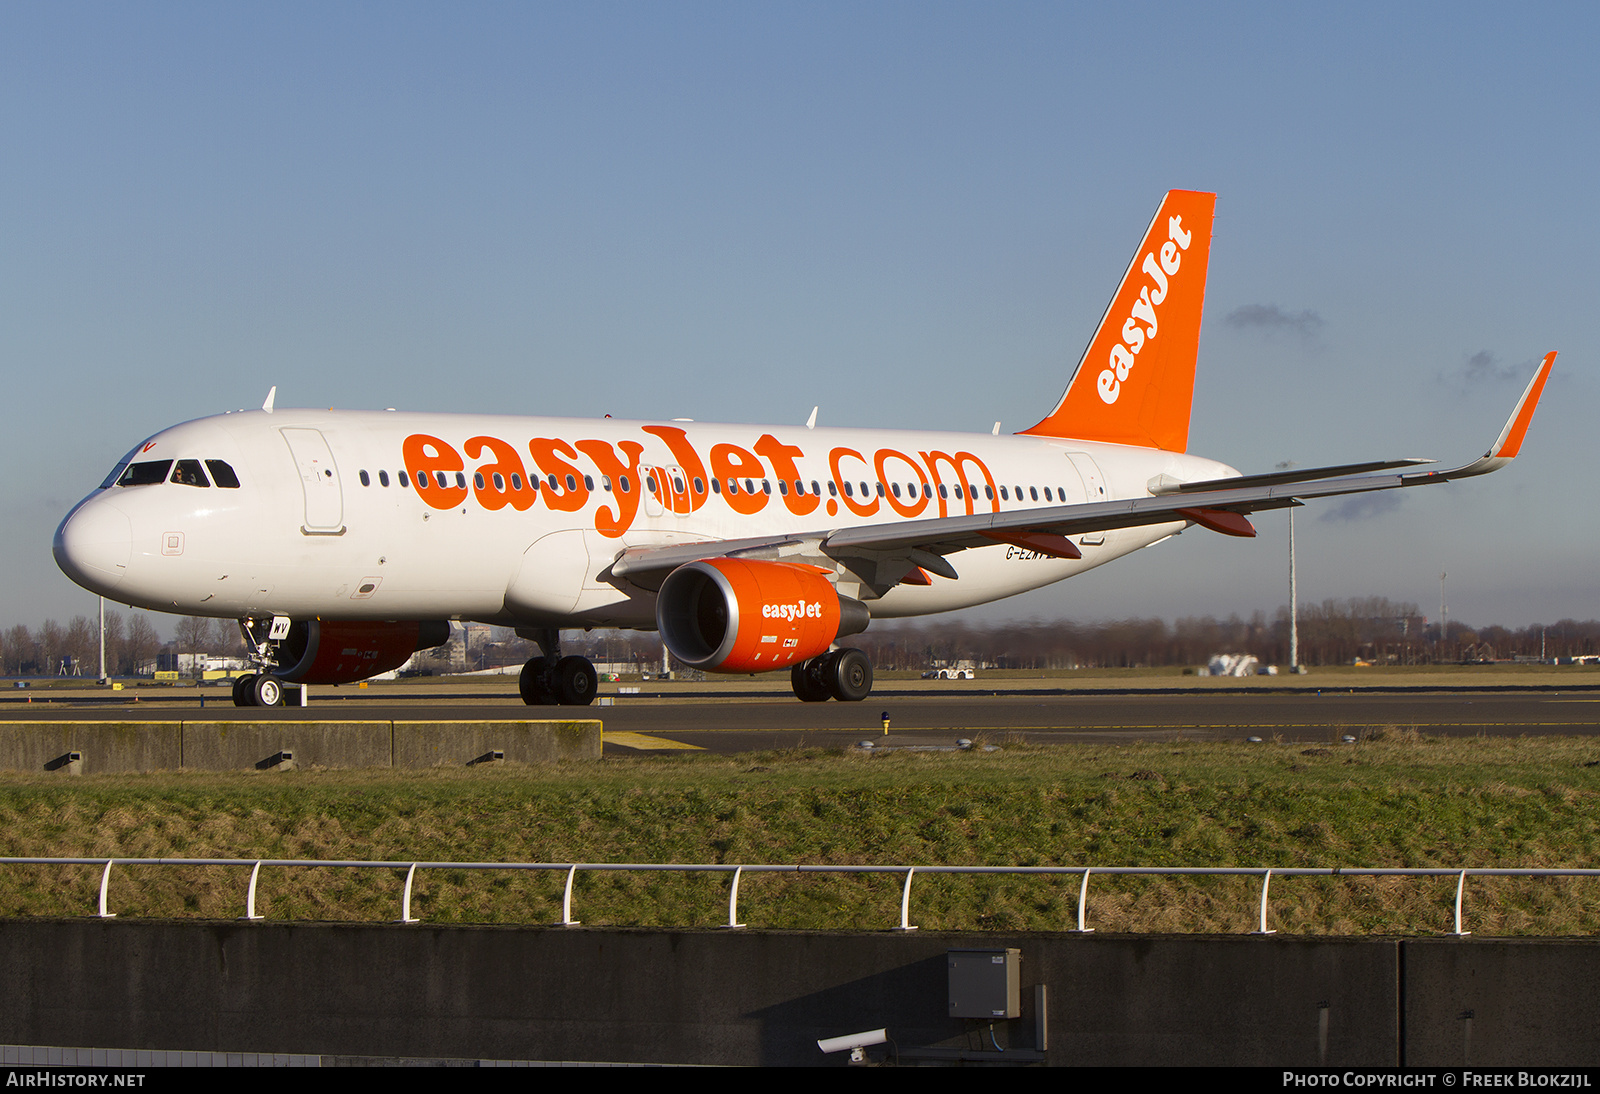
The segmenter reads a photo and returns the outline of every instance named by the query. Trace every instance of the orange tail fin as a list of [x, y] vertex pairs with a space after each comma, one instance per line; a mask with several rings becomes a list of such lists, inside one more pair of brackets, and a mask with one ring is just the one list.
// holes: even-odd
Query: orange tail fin
[[1115, 443], [1181, 452], [1186, 449], [1215, 201], [1215, 194], [1176, 190], [1168, 192], [1058, 405], [1043, 421], [1021, 433]]

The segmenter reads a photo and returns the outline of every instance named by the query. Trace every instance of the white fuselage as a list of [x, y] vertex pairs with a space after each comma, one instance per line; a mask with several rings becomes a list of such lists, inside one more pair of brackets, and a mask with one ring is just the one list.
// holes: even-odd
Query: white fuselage
[[[149, 484], [102, 486], [71, 511], [56, 534], [56, 557], [73, 580], [115, 601], [162, 611], [212, 616], [387, 620], [447, 618], [526, 626], [654, 627], [654, 590], [606, 573], [624, 548], [781, 535], [814, 536], [845, 527], [1143, 497], [1158, 475], [1186, 482], [1236, 475], [1228, 466], [1182, 453], [1054, 438], [906, 431], [376, 412], [281, 410], [240, 412], [188, 422], [157, 433], [118, 466], [171, 462], [173, 467], [228, 465], [239, 484], [184, 485], [171, 469]], [[869, 605], [874, 618], [919, 615], [986, 603], [1058, 581], [1165, 538], [1185, 525], [1176, 522], [1073, 537], [1084, 557], [1072, 561], [1001, 543], [948, 556], [960, 578], [896, 585]]]

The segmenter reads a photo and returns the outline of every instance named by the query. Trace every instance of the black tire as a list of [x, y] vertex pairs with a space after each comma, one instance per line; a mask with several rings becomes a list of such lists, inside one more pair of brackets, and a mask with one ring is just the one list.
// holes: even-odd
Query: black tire
[[835, 652], [832, 656], [828, 682], [835, 698], [843, 702], [856, 702], [865, 699], [871, 691], [873, 680], [872, 668], [867, 654], [857, 648], [847, 648]]
[[594, 666], [584, 657], [570, 656], [560, 660], [557, 665], [557, 693], [562, 704], [584, 706], [591, 704], [596, 694], [598, 679]]
[[256, 678], [255, 674], [245, 674], [236, 678], [232, 686], [232, 696], [235, 707], [249, 707], [255, 705], [253, 688]]
[[791, 684], [796, 697], [804, 702], [819, 702], [826, 701], [832, 697], [832, 691], [828, 683], [823, 677], [828, 659], [828, 654], [794, 665], [791, 670]]
[[284, 693], [282, 681], [269, 674], [262, 674], [256, 677], [251, 688], [251, 695], [254, 701], [252, 705], [263, 707], [275, 707], [283, 705]]
[[553, 705], [558, 701], [550, 686], [548, 658], [541, 656], [530, 659], [519, 674], [519, 691], [523, 700], [526, 705]]

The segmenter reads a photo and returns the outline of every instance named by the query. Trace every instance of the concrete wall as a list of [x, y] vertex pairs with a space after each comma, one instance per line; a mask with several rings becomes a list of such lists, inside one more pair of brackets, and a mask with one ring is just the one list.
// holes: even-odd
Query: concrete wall
[[[842, 1065], [816, 1050], [816, 1038], [887, 1026], [903, 1062], [989, 1052], [987, 1027], [947, 1017], [945, 953], [948, 949], [1017, 947], [1022, 953], [1024, 1015], [995, 1025], [994, 1038], [1021, 1063], [1040, 1058], [1052, 1064], [1594, 1064], [1600, 1057], [1600, 996], [1588, 989], [1600, 971], [1600, 941], [1374, 940], [1013, 935], [865, 934], [243, 923], [12, 920], [0, 925], [0, 1043], [402, 1057], [795, 1065]], [[1048, 1051], [1035, 1054], [1033, 986], [1048, 986]], [[1475, 1013], [1465, 1057], [1462, 1012]]]
[[[500, 750], [507, 761], [527, 763], [563, 760], [599, 760], [602, 751], [601, 721], [573, 719], [452, 722], [390, 721], [88, 721], [0, 722], [0, 770], [33, 772], [55, 770], [77, 773], [121, 773], [178, 770], [236, 771], [277, 767], [283, 752], [293, 753], [293, 766], [335, 768], [456, 766], [483, 760], [491, 751]], [[74, 750], [83, 756], [70, 768], [62, 761]]]

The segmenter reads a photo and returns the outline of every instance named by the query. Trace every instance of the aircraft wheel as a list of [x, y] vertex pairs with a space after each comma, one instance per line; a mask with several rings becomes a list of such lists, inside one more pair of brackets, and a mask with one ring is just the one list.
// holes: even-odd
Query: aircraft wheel
[[793, 665], [791, 669], [791, 685], [797, 698], [805, 702], [822, 702], [832, 697], [832, 691], [827, 681], [822, 677], [827, 659], [826, 655]]
[[861, 701], [870, 693], [873, 681], [872, 668], [867, 654], [857, 648], [847, 648], [835, 652], [830, 658], [829, 684], [833, 696], [840, 701]]
[[283, 691], [282, 682], [277, 678], [268, 674], [261, 674], [256, 677], [251, 688], [251, 696], [254, 700], [253, 705], [263, 707], [275, 707], [283, 704]]
[[519, 691], [523, 700], [526, 705], [553, 705], [558, 701], [550, 686], [549, 677], [549, 663], [547, 658], [540, 656], [531, 659], [526, 663], [519, 676]]
[[590, 705], [597, 693], [597, 675], [593, 665], [584, 657], [570, 656], [560, 660], [556, 666], [559, 701], [565, 705]]
[[246, 674], [235, 678], [232, 687], [232, 699], [236, 707], [249, 707], [255, 705], [253, 688], [256, 678], [256, 674]]

